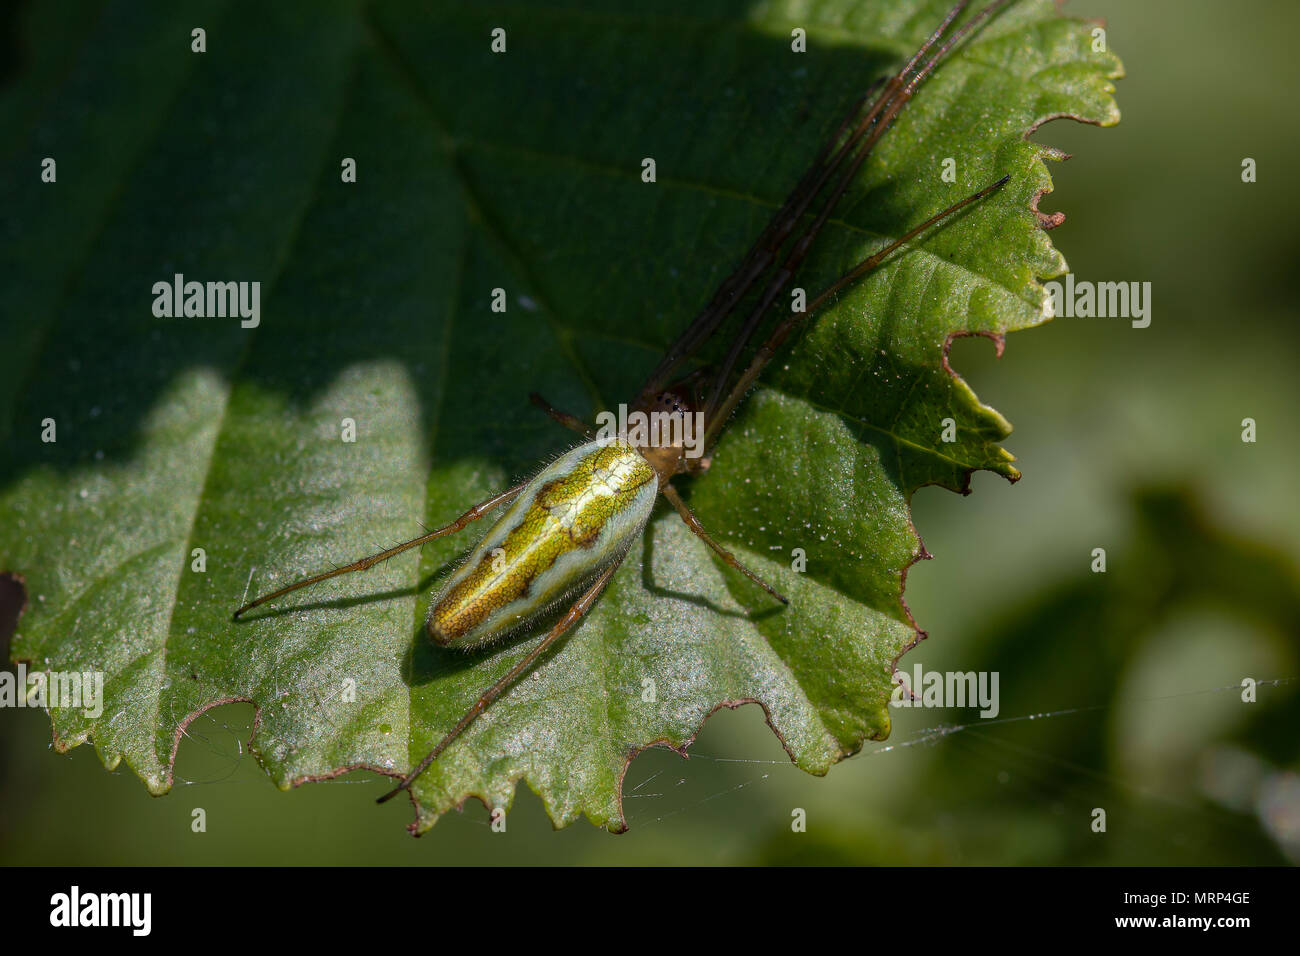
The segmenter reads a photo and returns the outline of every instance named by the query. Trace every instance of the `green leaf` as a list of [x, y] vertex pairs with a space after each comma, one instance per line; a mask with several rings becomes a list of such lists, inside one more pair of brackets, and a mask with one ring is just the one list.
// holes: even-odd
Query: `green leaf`
[[[653, 8], [578, 1], [543, 5], [254, 4], [33, 6], [23, 26], [26, 61], [0, 104], [11, 138], [3, 158], [4, 271], [11, 281], [0, 375], [0, 567], [24, 574], [30, 599], [11, 653], [49, 669], [104, 672], [104, 713], [52, 710], [57, 750], [91, 740], [108, 768], [124, 758], [155, 794], [169, 790], [176, 748], [190, 719], [222, 701], [253, 701], [260, 711], [253, 749], [280, 788], [365, 767], [396, 775], [411, 767], [487, 686], [532, 646], [521, 638], [472, 656], [430, 647], [421, 629], [432, 581], [473, 539], [470, 533], [278, 602], [271, 613], [232, 625], [241, 598], [415, 535], [526, 475], [572, 440], [525, 402], [532, 389], [580, 416], [630, 398], [656, 358], [736, 263], [856, 95], [906, 57], [943, 15], [948, 0], [655, 4]], [[1094, 51], [1090, 24], [1057, 16], [1052, 0], [1020, 0], [942, 67], [898, 120], [825, 231], [800, 282], [811, 292], [909, 226], [1006, 173], [1007, 187], [930, 234], [853, 288], [777, 361], [734, 420], [707, 474], [685, 489], [705, 525], [793, 599], [784, 611], [717, 560], [664, 508], [587, 619], [493, 707], [416, 785], [419, 830], [471, 796], [507, 807], [521, 779], [540, 795], [557, 826], [579, 817], [622, 830], [621, 780], [631, 758], [657, 742], [683, 750], [716, 708], [757, 701], [797, 765], [815, 774], [888, 732], [892, 663], [919, 635], [901, 598], [905, 570], [924, 553], [909, 519], [909, 496], [927, 482], [963, 491], [974, 468], [1018, 476], [1000, 443], [1010, 430], [945, 364], [946, 345], [958, 333], [1004, 334], [1043, 321], [1042, 279], [1065, 271], [1035, 211], [1054, 152], [1026, 138], [1044, 120], [1063, 115], [1113, 125], [1116, 57]], [[193, 280], [260, 280], [262, 320], [154, 318], [152, 286], [178, 272]], [[807, 29], [808, 53], [790, 52], [792, 28]], [[491, 29], [507, 29], [507, 53], [489, 51]], [[39, 181], [44, 156], [58, 160], [56, 184]], [[190, 52], [193, 26], [207, 29], [207, 53]], [[490, 311], [492, 289], [506, 289], [509, 311]], [[641, 182], [642, 158], [656, 159], [657, 183]], [[344, 157], [357, 160], [357, 183], [340, 181]], [[342, 419], [356, 421], [357, 442], [340, 441]], [[41, 441], [43, 419], [56, 420], [57, 442]], [[940, 178], [945, 157], [956, 159], [956, 182]]]

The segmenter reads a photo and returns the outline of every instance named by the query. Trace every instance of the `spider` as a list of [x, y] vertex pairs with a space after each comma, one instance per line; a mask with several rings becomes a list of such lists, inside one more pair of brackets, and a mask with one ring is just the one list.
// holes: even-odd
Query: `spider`
[[[789, 336], [838, 293], [927, 229], [1005, 185], [1007, 176], [930, 217], [855, 266], [799, 310], [779, 321], [742, 367], [741, 358], [865, 160], [909, 100], [947, 54], [1011, 0], [990, 3], [958, 29], [951, 29], [970, 1], [960, 0], [898, 73], [873, 85], [856, 103], [736, 269], [668, 350], [641, 388], [625, 419], [639, 426], [598, 434], [580, 419], [555, 408], [535, 393], [529, 398], [556, 421], [584, 436], [580, 443], [523, 482], [473, 506], [450, 524], [352, 563], [308, 577], [250, 601], [234, 612], [236, 619], [250, 609], [317, 582], [369, 568], [407, 550], [460, 531], [502, 506], [507, 506], [478, 543], [446, 579], [429, 607], [425, 631], [440, 646], [474, 650], [528, 627], [564, 598], [579, 596], [528, 654], [478, 697], [461, 718], [397, 786], [377, 800], [382, 803], [404, 790], [552, 645], [588, 613], [644, 529], [660, 493], [670, 502], [687, 526], [730, 567], [754, 581], [778, 602], [789, 602], [709, 535], [671, 482], [674, 476], [704, 472], [727, 420]], [[719, 366], [674, 379], [681, 368], [742, 304], [750, 290], [760, 290]]]

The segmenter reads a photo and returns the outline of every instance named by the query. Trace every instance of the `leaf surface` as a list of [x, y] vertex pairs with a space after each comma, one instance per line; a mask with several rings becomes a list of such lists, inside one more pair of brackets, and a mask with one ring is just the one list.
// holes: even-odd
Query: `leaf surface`
[[[249, 700], [260, 710], [253, 748], [281, 788], [362, 767], [397, 775], [414, 764], [493, 680], [530, 649], [524, 638], [472, 655], [431, 648], [421, 630], [430, 589], [477, 531], [295, 595], [236, 625], [229, 614], [244, 598], [439, 526], [569, 446], [570, 437], [525, 402], [532, 389], [581, 417], [630, 398], [661, 352], [737, 262], [855, 97], [905, 58], [942, 17], [947, 2], [680, 3], [644, 7], [609, 4], [206, 4], [180, 13], [167, 4], [36, 5], [23, 25], [27, 59], [0, 102], [12, 138], [2, 157], [3, 265], [12, 281], [0, 365], [0, 567], [24, 574], [30, 599], [11, 653], [44, 669], [104, 672], [103, 715], [51, 711], [59, 750], [91, 740], [109, 768], [124, 759], [154, 793], [164, 793], [187, 721], [220, 701]], [[504, 808], [523, 779], [560, 826], [580, 816], [622, 830], [621, 780], [631, 757], [654, 742], [684, 749], [717, 707], [758, 701], [795, 763], [815, 774], [888, 732], [892, 663], [919, 634], [901, 598], [905, 570], [923, 554], [907, 501], [925, 483], [964, 491], [974, 468], [1017, 477], [1002, 441], [1010, 429], [945, 364], [954, 334], [1002, 335], [1044, 320], [1043, 279], [1065, 271], [1035, 213], [1053, 151], [1027, 139], [1042, 121], [1062, 115], [1113, 125], [1116, 57], [1093, 51], [1092, 25], [1058, 16], [1050, 0], [1021, 0], [946, 62], [899, 119], [840, 206], [798, 282], [812, 293], [909, 226], [1007, 173], [1009, 186], [923, 238], [851, 289], [779, 358], [733, 421], [708, 474], [683, 486], [704, 525], [793, 599], [785, 611], [716, 560], [663, 505], [589, 617], [486, 713], [416, 784], [419, 830], [471, 796]], [[178, 274], [200, 281], [261, 281], [260, 325], [245, 329], [236, 318], [155, 318], [152, 285]], [[57, 184], [39, 182], [43, 157], [57, 158]], [[207, 53], [189, 51], [193, 25], [207, 29]], [[808, 53], [790, 51], [793, 28], [807, 29]], [[506, 29], [507, 53], [490, 52], [493, 28]], [[357, 182], [340, 181], [344, 158], [356, 159]], [[657, 182], [641, 182], [643, 158], [656, 160]], [[356, 422], [357, 442], [340, 441], [344, 419]], [[56, 421], [57, 442], [41, 441], [43, 420]], [[490, 309], [496, 288], [506, 290], [507, 312]]]

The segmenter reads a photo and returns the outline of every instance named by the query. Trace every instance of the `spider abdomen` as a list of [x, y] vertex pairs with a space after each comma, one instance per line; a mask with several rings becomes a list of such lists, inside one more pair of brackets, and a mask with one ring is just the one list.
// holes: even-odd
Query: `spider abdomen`
[[623, 442], [586, 441], [559, 458], [533, 477], [456, 570], [452, 572], [430, 606], [425, 628], [433, 641], [442, 646], [470, 647], [485, 644], [533, 620], [562, 597], [623, 556], [646, 524], [658, 493], [657, 474], [642, 454]]

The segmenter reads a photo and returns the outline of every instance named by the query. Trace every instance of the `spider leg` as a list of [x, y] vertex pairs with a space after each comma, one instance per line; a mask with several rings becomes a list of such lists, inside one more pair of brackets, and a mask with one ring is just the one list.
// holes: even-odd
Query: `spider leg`
[[724, 361], [705, 409], [706, 419], [713, 419], [723, 399], [727, 383], [744, 349], [761, 324], [775, 299], [793, 277], [820, 231], [875, 146], [920, 85], [955, 46], [986, 21], [1010, 0], [995, 0], [950, 36], [934, 54], [917, 70], [916, 65], [965, 5], [953, 9], [940, 28], [887, 85], [885, 91], [875, 102], [849, 142], [855, 149], [852, 158], [833, 186], [831, 193], [813, 222], [793, 243], [785, 261], [774, 273], [732, 344]]
[[661, 489], [666, 498], [671, 502], [688, 528], [702, 540], [730, 566], [748, 577], [784, 605], [789, 605], [789, 600], [783, 595], [742, 564], [733, 554], [718, 543], [708, 534], [690, 508], [671, 485], [665, 484]]
[[564, 412], [549, 404], [540, 394], [534, 392], [529, 394], [529, 400], [554, 420], [565, 427], [584, 435], [587, 439], [594, 439], [595, 435], [586, 423], [575, 416]]
[[378, 798], [376, 802], [383, 803], [404, 790], [408, 790], [413, 783], [443, 751], [465, 731], [489, 705], [521, 675], [531, 668], [542, 654], [586, 614], [622, 562], [621, 558], [610, 564], [533, 649], [479, 697], [459, 721], [426, 756], [395, 788]]
[[845, 286], [875, 268], [889, 255], [926, 230], [967, 206], [984, 198], [1007, 183], [1011, 177], [1007, 176], [965, 198], [926, 220], [860, 263], [815, 297], [804, 311], [792, 314], [780, 323], [766, 342], [761, 345], [735, 386], [708, 416], [704, 444], [706, 455], [715, 443], [728, 417], [790, 334]]
[[496, 507], [513, 499], [526, 486], [525, 482], [497, 494], [476, 505], [449, 524], [411, 540], [358, 560], [350, 564], [311, 576], [259, 597], [238, 608], [232, 618], [238, 620], [242, 614], [251, 609], [298, 589], [341, 575], [367, 569], [402, 552], [461, 530], [473, 521], [477, 521]]
[[[712, 335], [753, 285], [776, 260], [779, 251], [828, 181], [844, 163], [858, 143], [900, 90], [907, 90], [907, 97], [915, 87], [907, 78], [931, 47], [940, 40], [970, 1], [959, 0], [904, 67], [887, 82], [878, 81], [857, 101], [832, 138], [822, 147], [813, 163], [746, 255], [740, 266], [719, 286], [710, 302], [668, 349], [661, 361], [642, 387], [641, 399], [662, 388], [675, 369]], [[886, 91], [874, 100], [865, 115], [860, 115], [864, 105], [883, 82]], [[932, 63], [920, 76], [934, 67]]]

